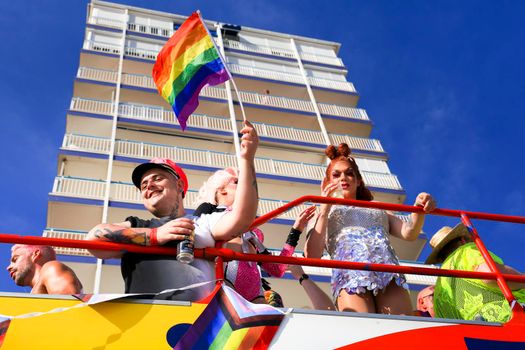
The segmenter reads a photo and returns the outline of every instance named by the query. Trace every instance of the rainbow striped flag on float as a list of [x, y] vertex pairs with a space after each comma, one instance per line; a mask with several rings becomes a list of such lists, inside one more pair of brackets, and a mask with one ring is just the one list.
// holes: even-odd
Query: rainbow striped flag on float
[[198, 106], [198, 96], [203, 87], [221, 84], [230, 79], [231, 75], [222, 59], [216, 46], [207, 28], [202, 21], [199, 11], [192, 14], [179, 28], [168, 41], [161, 50], [154, 65], [152, 75], [160, 95], [171, 105], [183, 130], [185, 129], [187, 120]]
[[267, 349], [286, 314], [282, 311], [265, 304], [253, 304], [247, 301], [229, 287], [223, 286], [214, 296], [197, 320], [179, 340], [173, 349], [177, 350], [196, 349]]

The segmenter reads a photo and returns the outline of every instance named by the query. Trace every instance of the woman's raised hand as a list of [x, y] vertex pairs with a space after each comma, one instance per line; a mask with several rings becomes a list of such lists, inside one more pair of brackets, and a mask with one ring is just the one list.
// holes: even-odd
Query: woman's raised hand
[[302, 211], [298, 216], [295, 221], [292, 227], [297, 230], [301, 231], [302, 232], [306, 226], [309, 220], [312, 219], [315, 214], [316, 210], [316, 206], [310, 206]]
[[433, 197], [429, 194], [424, 192], [418, 194], [415, 201], [414, 206], [418, 206], [423, 207], [423, 210], [428, 213], [432, 211], [437, 207], [437, 203]]

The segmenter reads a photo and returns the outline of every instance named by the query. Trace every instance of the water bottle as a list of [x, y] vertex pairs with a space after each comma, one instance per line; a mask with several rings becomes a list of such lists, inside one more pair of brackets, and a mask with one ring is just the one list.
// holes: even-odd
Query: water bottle
[[[182, 263], [189, 264], [194, 260], [194, 242], [195, 234], [193, 230], [190, 237], [193, 239], [187, 238], [179, 242], [177, 246], [177, 260]], [[185, 215], [184, 218], [189, 218], [196, 224], [197, 217], [192, 215]]]

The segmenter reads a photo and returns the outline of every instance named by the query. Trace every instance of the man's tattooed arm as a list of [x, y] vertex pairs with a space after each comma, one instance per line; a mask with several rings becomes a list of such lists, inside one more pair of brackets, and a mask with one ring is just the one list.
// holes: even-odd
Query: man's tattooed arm
[[97, 229], [94, 233], [95, 237], [100, 239], [118, 243], [135, 244], [137, 245], [148, 246], [150, 245], [150, 240], [148, 232], [144, 231], [140, 232], [130, 228], [126, 228], [115, 230], [111, 230], [107, 228], [102, 229]]

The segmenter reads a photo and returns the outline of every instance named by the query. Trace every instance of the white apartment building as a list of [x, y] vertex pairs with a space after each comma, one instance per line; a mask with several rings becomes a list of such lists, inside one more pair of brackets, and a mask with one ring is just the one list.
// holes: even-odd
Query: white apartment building
[[[240, 128], [242, 117], [237, 99], [242, 99], [248, 119], [254, 123], [261, 139], [256, 161], [260, 197], [258, 213], [262, 214], [305, 194], [318, 194], [326, 163], [324, 151], [327, 144], [348, 143], [359, 165], [365, 181], [378, 201], [404, 203], [405, 193], [397, 177], [391, 173], [387, 161], [388, 157], [379, 140], [370, 138], [373, 123], [365, 110], [357, 107], [359, 95], [352, 82], [347, 81], [347, 68], [338, 56], [339, 43], [210, 21], [206, 23], [225, 59], [240, 91], [239, 97], [233, 92], [229, 83], [203, 90], [198, 108], [189, 120], [187, 130], [183, 133], [170, 107], [158, 94], [150, 75], [157, 53], [186, 17], [177, 15], [94, 0], [87, 7], [86, 28], [71, 100], [63, 142], [59, 153], [56, 178], [49, 196], [46, 236], [79, 239], [96, 224], [103, 222], [121, 222], [128, 216], [151, 217], [142, 205], [140, 195], [131, 182], [131, 172], [136, 165], [155, 157], [171, 158], [186, 170], [189, 178], [190, 190], [185, 200], [185, 208], [195, 209], [196, 192], [206, 178], [216, 170], [237, 164], [233, 134]], [[123, 293], [123, 284], [118, 261], [98, 261], [83, 249], [59, 249], [63, 259], [76, 270], [87, 291]], [[263, 226], [266, 247], [280, 251], [295, 217], [302, 208], [298, 207]], [[306, 307], [309, 303], [297, 282], [288, 274], [282, 279], [269, 278], [274, 289], [280, 292], [287, 306]], [[393, 245], [402, 260], [416, 260], [425, 242], [423, 235], [415, 242], [404, 242], [394, 239]], [[326, 269], [305, 268], [307, 272], [329, 293], [329, 273]], [[303, 236], [297, 248], [300, 252], [305, 244]], [[424, 279], [411, 277], [411, 283], [419, 283]], [[238, 121], [233, 126], [231, 116]]]

